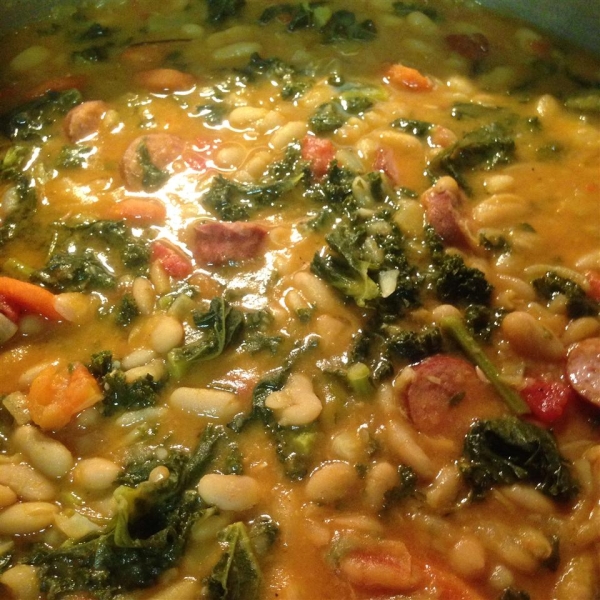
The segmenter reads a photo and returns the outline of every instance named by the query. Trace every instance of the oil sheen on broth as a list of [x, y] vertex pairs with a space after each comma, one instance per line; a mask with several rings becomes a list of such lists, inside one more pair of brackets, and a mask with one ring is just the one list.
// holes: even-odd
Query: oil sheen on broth
[[593, 600], [600, 594], [600, 208], [599, 61], [521, 25], [461, 2], [368, 0], [278, 4], [239, 0], [136, 0], [84, 4], [5, 37], [0, 46], [0, 571], [1, 596], [19, 599], [332, 599]]

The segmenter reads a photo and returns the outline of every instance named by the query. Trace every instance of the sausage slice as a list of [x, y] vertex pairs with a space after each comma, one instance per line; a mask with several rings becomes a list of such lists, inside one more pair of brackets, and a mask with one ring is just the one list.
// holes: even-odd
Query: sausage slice
[[566, 369], [569, 380], [572, 386], [583, 398], [600, 407], [600, 338], [596, 337], [587, 339], [573, 344], [569, 347], [568, 352]]
[[195, 256], [198, 263], [220, 265], [232, 261], [237, 261], [255, 257], [259, 251], [267, 232], [265, 228], [256, 224], [241, 222], [204, 222], [195, 225]]

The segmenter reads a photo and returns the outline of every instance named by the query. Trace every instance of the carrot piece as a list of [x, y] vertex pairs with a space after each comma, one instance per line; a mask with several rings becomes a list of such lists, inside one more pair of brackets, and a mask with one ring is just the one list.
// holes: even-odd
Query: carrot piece
[[162, 223], [166, 220], [167, 213], [165, 205], [161, 201], [152, 199], [132, 198], [128, 198], [117, 203], [111, 207], [110, 213], [113, 218], [144, 223]]
[[424, 75], [417, 70], [400, 64], [393, 64], [386, 73], [387, 79], [394, 85], [406, 88], [410, 90], [419, 92], [428, 91], [433, 88], [433, 83], [430, 78]]
[[8, 277], [0, 277], [0, 295], [9, 303], [26, 311], [36, 313], [52, 320], [61, 320], [62, 317], [55, 307], [55, 295], [41, 287], [27, 282]]
[[422, 568], [433, 587], [437, 592], [436, 597], [442, 600], [484, 600], [484, 597], [477, 591], [462, 579], [450, 571], [444, 566], [440, 564], [434, 564], [428, 561]]
[[37, 375], [31, 385], [27, 398], [27, 403], [32, 421], [45, 430], [59, 429], [67, 424], [73, 416], [101, 400], [103, 396], [97, 382], [84, 365], [77, 362], [73, 367], [48, 366]]
[[64, 91], [75, 88], [81, 91], [85, 86], [87, 81], [87, 77], [83, 75], [64, 75], [66, 76], [57, 77], [46, 80], [32, 88], [26, 94], [26, 99], [33, 99], [42, 96], [46, 93], [51, 91], [58, 92]]

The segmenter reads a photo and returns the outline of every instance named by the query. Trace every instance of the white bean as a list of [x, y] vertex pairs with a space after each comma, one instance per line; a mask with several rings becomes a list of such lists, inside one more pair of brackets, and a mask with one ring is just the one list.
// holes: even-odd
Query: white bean
[[485, 549], [477, 539], [471, 536], [467, 536], [460, 539], [450, 550], [448, 558], [451, 567], [460, 574], [466, 577], [473, 578], [481, 576], [485, 572], [486, 560]]
[[166, 373], [166, 369], [164, 361], [159, 359], [155, 359], [144, 365], [138, 367], [134, 367], [125, 371], [124, 375], [127, 382], [130, 383], [139, 379], [147, 377], [149, 374], [156, 381], [162, 380]]
[[32, 466], [48, 477], [55, 479], [61, 478], [69, 472], [74, 463], [73, 457], [69, 449], [60, 442], [44, 434], [35, 427], [31, 425], [24, 425], [16, 429], [12, 439], [16, 446], [29, 460]]
[[58, 294], [55, 299], [54, 306], [56, 310], [65, 320], [78, 324], [83, 324], [91, 320], [95, 313], [95, 308], [94, 297], [92, 296], [76, 292]]
[[320, 279], [307, 271], [300, 271], [293, 276], [293, 283], [307, 300], [311, 303], [317, 306], [320, 311], [327, 312], [331, 314], [339, 314], [340, 304], [340, 300], [330, 288]]
[[39, 66], [50, 58], [51, 52], [48, 48], [38, 45], [34, 45], [22, 51], [10, 61], [10, 66], [12, 70], [19, 72], [23, 72]]
[[13, 337], [17, 333], [18, 329], [17, 324], [12, 321], [7, 317], [4, 314], [0, 313], [0, 345], [3, 344]]
[[156, 354], [153, 350], [145, 348], [142, 348], [135, 350], [121, 359], [121, 366], [124, 370], [128, 370], [146, 365], [154, 359], [156, 358]]
[[314, 502], [326, 504], [334, 503], [347, 496], [356, 485], [358, 481], [358, 476], [355, 469], [348, 462], [330, 462], [322, 465], [312, 472], [306, 484], [305, 489], [306, 494], [309, 499]]
[[391, 419], [386, 428], [386, 437], [392, 451], [397, 455], [401, 462], [413, 468], [417, 474], [425, 479], [432, 479], [434, 475], [434, 468], [431, 460], [418, 443], [414, 433], [406, 422], [401, 422], [397, 419]]
[[147, 600], [179, 600], [197, 598], [201, 597], [201, 583], [195, 579], [184, 579], [172, 585], [171, 585], [166, 589], [147, 597]]
[[385, 500], [385, 494], [393, 488], [398, 482], [398, 471], [390, 462], [379, 462], [373, 466], [367, 474], [365, 484], [365, 495], [367, 503], [375, 510], [381, 509]]
[[275, 150], [282, 150], [295, 140], [301, 140], [306, 134], [308, 130], [308, 125], [303, 121], [290, 121], [276, 130], [271, 136], [269, 142], [269, 147]]
[[0, 577], [0, 583], [11, 591], [15, 599], [20, 600], [39, 600], [39, 582], [36, 568], [30, 565], [22, 564], [17, 564], [4, 572]]
[[307, 376], [295, 373], [291, 376], [283, 388], [268, 395], [264, 404], [273, 411], [279, 424], [283, 426], [297, 426], [309, 424], [318, 418], [322, 410], [321, 400], [314, 394], [312, 383]]
[[182, 345], [184, 338], [184, 330], [183, 326], [179, 320], [172, 316], [166, 315], [159, 315], [154, 322], [150, 338], [151, 346], [158, 354], [164, 354], [176, 347]]
[[217, 49], [212, 53], [212, 57], [215, 61], [228, 64], [237, 62], [238, 60], [249, 58], [252, 54], [261, 52], [262, 48], [261, 44], [256, 42], [237, 42]]
[[18, 498], [15, 492], [8, 486], [4, 485], [0, 485], [0, 508], [6, 507], [17, 502]]
[[42, 530], [53, 524], [55, 516], [59, 509], [56, 505], [46, 502], [23, 502], [12, 505], [0, 512], [0, 535], [16, 535], [34, 533]]
[[132, 289], [132, 293], [136, 306], [142, 315], [148, 315], [152, 314], [156, 300], [156, 296], [153, 284], [150, 280], [145, 277], [137, 277], [133, 282]]
[[56, 497], [57, 491], [56, 486], [40, 473], [29, 466], [24, 464], [5, 463], [0, 465], [0, 485], [5, 485], [11, 488], [17, 495], [21, 499], [27, 501], [47, 501], [52, 500]]
[[198, 483], [198, 491], [203, 500], [209, 504], [217, 506], [220, 510], [226, 510], [243, 511], [253, 507], [260, 501], [260, 488], [257, 482], [254, 478], [247, 476], [218, 474], [214, 473], [203, 476]]
[[600, 323], [595, 317], [582, 317], [569, 322], [561, 339], [566, 346], [572, 345], [571, 344], [596, 335], [600, 332]]
[[565, 354], [565, 347], [553, 332], [546, 328], [529, 313], [522, 311], [515, 311], [506, 315], [501, 326], [504, 335], [514, 349], [523, 356], [538, 359], [557, 361], [562, 359]]
[[530, 209], [529, 205], [520, 197], [514, 194], [506, 193], [501, 193], [493, 195], [482, 201], [473, 209], [472, 216], [476, 223], [481, 227], [500, 227], [510, 225], [515, 225], [521, 221], [528, 213]]
[[2, 403], [18, 425], [22, 425], [30, 422], [30, 415], [28, 406], [27, 397], [21, 392], [17, 391], [7, 395], [2, 401]]
[[121, 470], [121, 467], [109, 459], [98, 457], [84, 459], [78, 462], [74, 468], [72, 474], [74, 486], [86, 492], [100, 492], [108, 490], [112, 487], [117, 477]]
[[197, 416], [208, 418], [219, 419], [227, 421], [237, 414], [241, 409], [240, 403], [236, 395], [232, 392], [208, 388], [201, 388], [181, 387], [174, 390], [168, 401], [170, 406], [179, 410], [193, 414]]

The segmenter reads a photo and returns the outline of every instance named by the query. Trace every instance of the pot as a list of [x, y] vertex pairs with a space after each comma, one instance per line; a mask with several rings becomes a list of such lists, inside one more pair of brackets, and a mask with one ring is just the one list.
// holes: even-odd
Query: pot
[[[520, 18], [549, 33], [600, 55], [600, 38], [597, 25], [600, 21], [600, 3], [592, 0], [535, 0], [531, 1], [515, 0], [478, 0], [478, 3], [503, 14]], [[0, 35], [4, 34], [16, 27], [44, 19], [57, 6], [75, 4], [74, 0], [3, 0], [0, 9]]]

